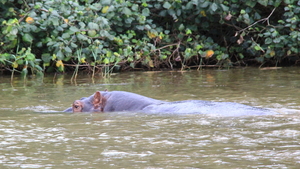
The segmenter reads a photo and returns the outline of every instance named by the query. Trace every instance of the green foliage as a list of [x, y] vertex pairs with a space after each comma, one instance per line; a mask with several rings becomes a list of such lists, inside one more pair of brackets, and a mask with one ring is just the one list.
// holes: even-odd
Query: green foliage
[[16, 53], [16, 55], [5, 53], [0, 54], [0, 64], [8, 65], [13, 68], [13, 71], [20, 69], [22, 74], [24, 74], [24, 76], [26, 76], [28, 72], [28, 68], [30, 68], [33, 74], [43, 71], [39, 64], [41, 61], [41, 59], [36, 59], [35, 55], [31, 52], [31, 48], [25, 49], [26, 48], [22, 48], [21, 50]]
[[[300, 47], [300, 1], [294, 0], [264, 0], [260, 1], [246, 0], [241, 1], [233, 0], [219, 0], [215, 1], [207, 0], [158, 0], [118, 0], [114, 1], [110, 0], [91, 1], [83, 0], [74, 1], [62, 0], [18, 1], [0, 0], [0, 27], [1, 31], [0, 38], [0, 65], [22, 71], [30, 67], [33, 73], [56, 68], [57, 71], [64, 71], [73, 67], [67, 67], [62, 63], [78, 65], [86, 65], [86, 69], [105, 68], [110, 67], [121, 68], [142, 66], [150, 68], [173, 67], [205, 66], [202, 64], [210, 64], [228, 66], [237, 65], [254, 59], [258, 62], [276, 64], [285, 59], [293, 60], [295, 62], [299, 59]], [[213, 55], [208, 57], [205, 53], [209, 50], [213, 51]]]

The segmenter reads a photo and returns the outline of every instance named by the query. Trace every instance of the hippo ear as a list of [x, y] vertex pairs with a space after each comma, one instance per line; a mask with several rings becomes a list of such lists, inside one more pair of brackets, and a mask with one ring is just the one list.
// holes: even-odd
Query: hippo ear
[[95, 110], [100, 108], [100, 111], [103, 111], [105, 103], [105, 99], [98, 90], [94, 95], [93, 102], [94, 108]]
[[93, 102], [94, 106], [99, 106], [102, 102], [102, 96], [100, 92], [98, 90], [94, 95]]

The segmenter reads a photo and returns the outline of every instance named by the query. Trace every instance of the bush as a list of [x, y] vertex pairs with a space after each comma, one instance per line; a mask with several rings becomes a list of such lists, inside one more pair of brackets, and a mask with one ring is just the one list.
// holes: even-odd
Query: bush
[[215, 1], [205, 0], [142, 0], [138, 1], [126, 0], [102, 0], [98, 1], [84, 0], [75, 1], [59, 0], [22, 1], [0, 0], [0, 5], [1, 14], [0, 65], [7, 70], [21, 71], [26, 74], [28, 68], [33, 73], [48, 71], [62, 71], [83, 68], [94, 72], [98, 70], [124, 69], [140, 67], [148, 69], [171, 68], [179, 67], [183, 69], [211, 65], [224, 66], [245, 65], [253, 63], [276, 65], [283, 61], [289, 61], [291, 65], [299, 61], [300, 39], [300, 14], [300, 1], [292, 0], [264, 0], [260, 1], [248, 0], [219, 0]]

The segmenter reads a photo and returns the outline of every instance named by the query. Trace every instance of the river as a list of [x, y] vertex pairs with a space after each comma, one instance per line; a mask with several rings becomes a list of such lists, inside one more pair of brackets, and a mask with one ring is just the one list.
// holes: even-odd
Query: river
[[[300, 79], [300, 68], [285, 68], [274, 70], [262, 70], [255, 68], [244, 68], [227, 70], [205, 69], [198, 71], [125, 72], [113, 74], [108, 78], [97, 77], [93, 79], [88, 75], [79, 75], [76, 81], [71, 81], [70, 75], [47, 75], [43, 78], [29, 77], [25, 80], [16, 75], [11, 82], [9, 76], [0, 76], [0, 168], [71, 168], [143, 168], [147, 169], [174, 168], [220, 168], [224, 169], [239, 168], [300, 168], [300, 101], [299, 97]], [[61, 111], [70, 106], [73, 101], [82, 97], [92, 95], [95, 91], [106, 89], [110, 91], [116, 90], [129, 91], [157, 99], [171, 101], [194, 99], [217, 101], [227, 101], [241, 103], [253, 106], [268, 108], [278, 112], [278, 115], [266, 116], [238, 117], [227, 117], [203, 115], [174, 115], [146, 114], [130, 112], [100, 113], [62, 113]]]

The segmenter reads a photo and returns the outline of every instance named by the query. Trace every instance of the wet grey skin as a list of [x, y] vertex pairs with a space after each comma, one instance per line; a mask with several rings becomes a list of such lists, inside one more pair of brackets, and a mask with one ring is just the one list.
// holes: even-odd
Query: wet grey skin
[[123, 111], [132, 112], [138, 112], [156, 114], [210, 114], [224, 116], [246, 116], [269, 115], [273, 115], [277, 113], [268, 109], [254, 107], [238, 103], [228, 102], [218, 102], [198, 100], [189, 100], [170, 102], [158, 100], [140, 95], [133, 93], [122, 91], [113, 91], [109, 92], [105, 91], [98, 91], [92, 95], [88, 97], [84, 97], [79, 100], [75, 100], [72, 106], [63, 111], [66, 112], [119, 112]]

